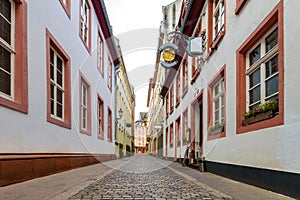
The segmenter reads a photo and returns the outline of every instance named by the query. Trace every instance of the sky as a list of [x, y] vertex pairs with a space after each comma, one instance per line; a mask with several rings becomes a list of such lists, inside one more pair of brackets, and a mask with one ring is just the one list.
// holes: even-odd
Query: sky
[[149, 110], [146, 108], [149, 81], [153, 76], [155, 66], [157, 45], [158, 45], [158, 38], [160, 23], [163, 18], [162, 11], [162, 7], [176, 1], [174, 0], [104, 0], [107, 12], [114, 35], [119, 39], [123, 55], [124, 60], [130, 83], [134, 86], [135, 90], [136, 98], [135, 121], [139, 116], [139, 112], [145, 112]]

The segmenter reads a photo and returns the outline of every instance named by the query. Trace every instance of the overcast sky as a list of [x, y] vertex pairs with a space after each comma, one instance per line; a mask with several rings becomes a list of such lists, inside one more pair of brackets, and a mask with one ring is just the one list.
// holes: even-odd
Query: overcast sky
[[120, 44], [122, 51], [125, 64], [130, 81], [133, 85], [135, 87], [136, 101], [135, 119], [137, 120], [140, 112], [148, 111], [146, 105], [149, 79], [153, 77], [153, 73], [155, 65], [155, 56], [158, 43], [158, 36], [160, 23], [163, 18], [162, 11], [162, 7], [176, 1], [174, 0], [104, 0], [111, 25], [113, 29], [113, 34], [120, 40]]

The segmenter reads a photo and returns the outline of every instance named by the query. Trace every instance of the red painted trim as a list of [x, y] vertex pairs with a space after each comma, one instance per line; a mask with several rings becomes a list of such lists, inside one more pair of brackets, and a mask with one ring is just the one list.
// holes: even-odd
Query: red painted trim
[[[99, 123], [97, 120], [97, 125], [98, 127], [97, 126], [98, 130], [97, 131], [98, 139], [104, 140], [104, 118], [105, 120], [104, 113], [104, 102], [102, 98], [98, 93], [97, 96], [97, 116], [98, 117], [99, 110], [100, 109], [99, 106], [99, 102], [103, 103], [102, 104], [102, 108], [101, 112], [102, 118], [100, 126], [101, 126], [101, 131], [102, 131], [100, 135], [99, 133]], [[97, 118], [97, 119], [98, 121], [98, 118]]]
[[170, 141], [169, 139], [170, 143], [170, 149], [173, 148], [174, 148], [174, 142], [173, 135], [174, 137], [173, 127], [173, 123], [171, 123], [169, 127], [169, 132], [170, 138], [169, 136]]
[[66, 4], [62, 1], [64, 0], [59, 0], [59, 1], [61, 4], [69, 19], [71, 19], [71, 8], [70, 10], [71, 6], [71, 1], [70, 0], [66, 0]]
[[217, 50], [217, 47], [222, 40], [226, 33], [226, 0], [224, 0], [224, 31], [220, 32], [220, 33], [217, 38], [213, 38], [213, 0], [209, 0], [208, 3], [208, 40], [207, 44], [208, 44], [210, 48], [207, 48], [207, 52], [210, 57], [214, 51]]
[[210, 135], [208, 129], [207, 132], [207, 141], [212, 140], [220, 138], [226, 137], [226, 66], [225, 64], [213, 78], [208, 85], [208, 122], [207, 127], [211, 126], [212, 125], [213, 117], [213, 108], [212, 101], [213, 87], [223, 76], [224, 80], [224, 118], [224, 130], [223, 132], [218, 134]]
[[238, 15], [243, 8], [247, 1], [248, 0], [236, 0], [236, 5], [235, 14]]
[[0, 105], [26, 114], [28, 113], [28, 55], [27, 36], [28, 32], [27, 27], [27, 16], [28, 18], [27, 9], [27, 4], [25, 1], [15, 0], [15, 52], [16, 50], [15, 58], [14, 87], [14, 100], [9, 100], [0, 96]]
[[[237, 65], [236, 69], [237, 85], [237, 103], [236, 108], [237, 112], [236, 121], [236, 130], [237, 134], [244, 133], [256, 130], [267, 128], [284, 124], [284, 50], [283, 11], [283, 1], [281, 1], [270, 13], [262, 22], [256, 29], [248, 38], [237, 51], [236, 60]], [[246, 53], [259, 39], [265, 35], [268, 30], [276, 24], [278, 22], [278, 44], [279, 48], [278, 53], [278, 59], [279, 67], [278, 65], [279, 77], [279, 113], [276, 117], [253, 124], [245, 126], [242, 126], [243, 115], [246, 110]]]
[[[188, 78], [188, 67], [186, 59], [185, 59], [182, 66], [182, 71], [181, 69], [182, 73], [182, 98], [184, 98], [184, 97], [188, 91], [188, 79], [187, 81], [184, 79]], [[187, 71], [187, 74], [185, 74], [185, 71]]]
[[89, 53], [90, 55], [91, 53], [91, 42], [92, 38], [91, 36], [92, 28], [91, 24], [92, 26], [91, 20], [92, 22], [91, 16], [92, 18], [91, 11], [92, 13], [91, 8], [91, 6], [89, 0], [85, 0], [89, 9], [88, 10], [89, 20], [88, 24], [89, 28], [88, 29], [88, 43], [85, 42], [84, 39], [81, 34], [81, 14], [80, 16], [81, 11], [81, 7], [82, 7], [80, 3], [79, 8], [79, 35], [84, 45]]
[[[70, 58], [66, 52], [63, 49], [58, 42], [49, 31], [50, 30], [46, 29], [46, 65], [47, 87], [47, 121], [54, 124], [70, 129], [71, 129], [71, 83], [70, 78], [71, 74], [70, 69]], [[63, 59], [64, 61], [65, 66], [64, 71], [65, 69], [64, 82], [65, 87], [64, 96], [64, 121], [59, 120], [51, 116], [51, 99], [50, 78], [50, 46], [52, 46], [59, 54]]]
[[[79, 71], [79, 105], [79, 109], [80, 133], [82, 133], [91, 136], [91, 89], [90, 85], [91, 85], [86, 77]], [[82, 127], [82, 118], [81, 120], [82, 114], [81, 104], [82, 102], [82, 87], [81, 89], [82, 84], [85, 84], [87, 87], [87, 130], [84, 130]]]
[[100, 38], [102, 42], [101, 43], [101, 47], [99, 47], [103, 50], [101, 52], [102, 54], [101, 65], [100, 67], [98, 62], [97, 64], [97, 68], [104, 79], [104, 49], [105, 51], [104, 46], [104, 42], [100, 27], [98, 27], [98, 35]]
[[109, 69], [108, 73], [109, 71], [109, 76], [107, 76], [108, 81], [107, 79], [107, 85], [111, 93], [112, 91], [112, 78], [113, 80], [112, 67], [113, 69], [111, 58], [109, 57], [108, 61], [109, 59], [109, 67], [108, 71]]

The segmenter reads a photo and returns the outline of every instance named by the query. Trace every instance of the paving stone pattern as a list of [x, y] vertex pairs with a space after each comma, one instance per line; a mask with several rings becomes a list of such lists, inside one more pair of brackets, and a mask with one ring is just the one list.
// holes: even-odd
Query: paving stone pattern
[[188, 180], [172, 171], [167, 166], [153, 171], [139, 172], [139, 173], [120, 170], [115, 170], [82, 190], [68, 199], [72, 200], [76, 200], [80, 199], [87, 200], [105, 199], [110, 200], [114, 199], [115, 200], [123, 199], [132, 200], [193, 200], [197, 199], [202, 200], [213, 200], [227, 199], [227, 197], [221, 196], [205, 186], [203, 187]]

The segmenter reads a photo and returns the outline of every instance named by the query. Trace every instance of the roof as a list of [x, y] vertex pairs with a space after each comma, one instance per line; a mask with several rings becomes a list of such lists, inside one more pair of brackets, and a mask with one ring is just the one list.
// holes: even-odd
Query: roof
[[103, 0], [91, 0], [92, 3], [102, 31], [110, 52], [115, 66], [116, 66], [120, 64], [116, 51], [116, 47], [115, 43], [114, 38], [109, 20], [104, 2]]

